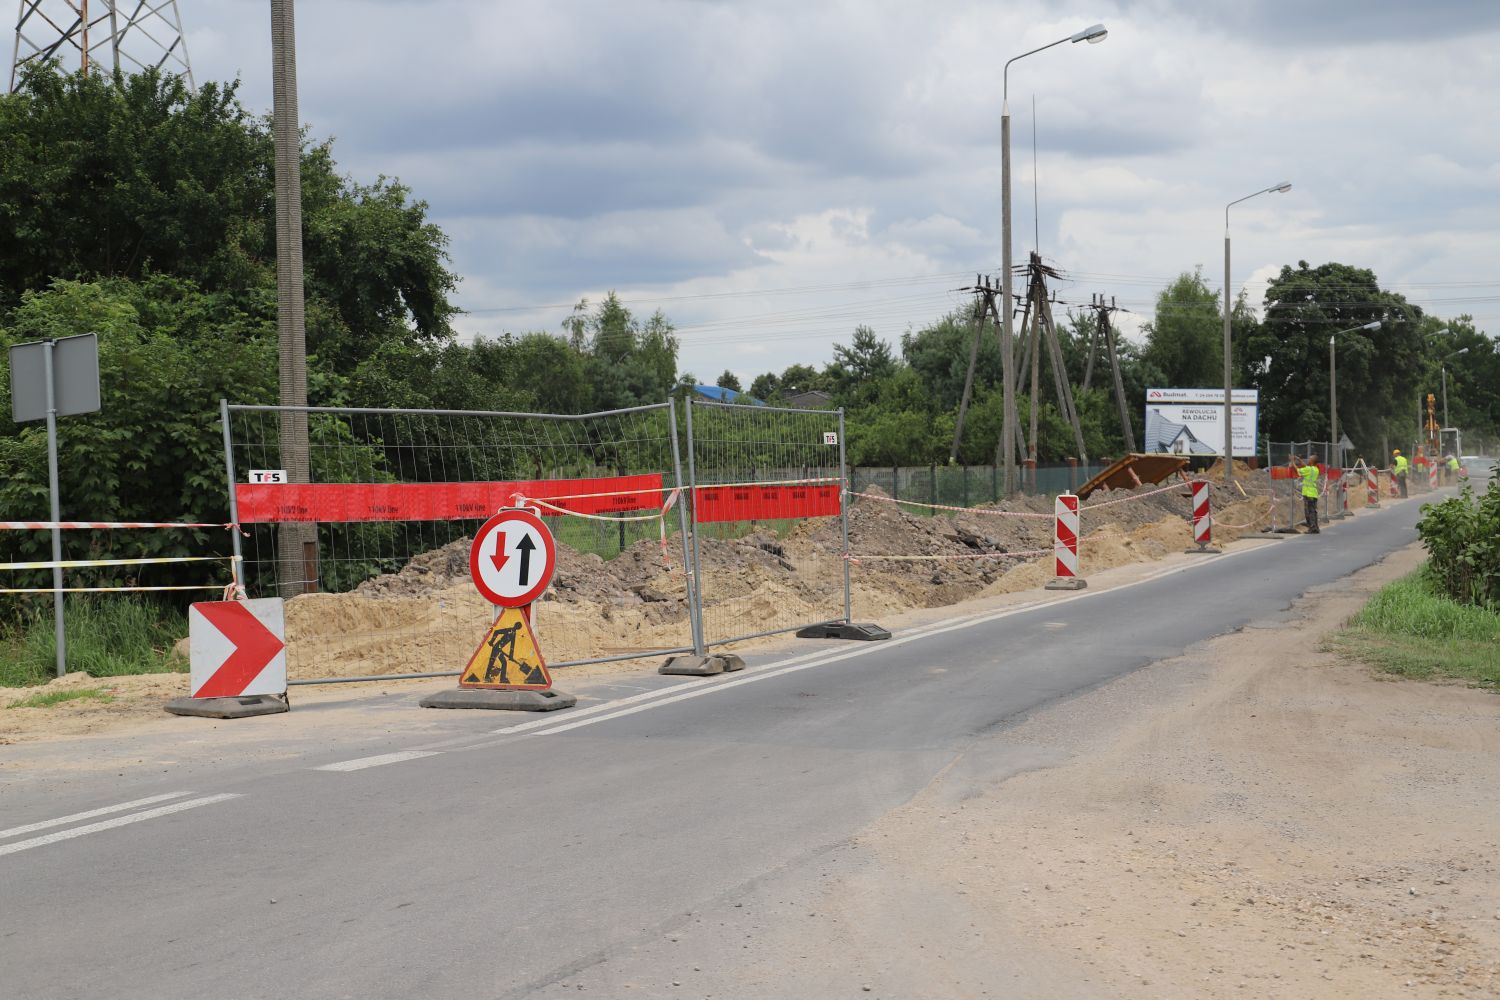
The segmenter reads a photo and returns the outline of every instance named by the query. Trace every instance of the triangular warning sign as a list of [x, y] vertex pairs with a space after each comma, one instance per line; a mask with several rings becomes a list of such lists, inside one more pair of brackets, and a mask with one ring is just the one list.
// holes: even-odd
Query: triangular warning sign
[[551, 687], [551, 679], [527, 616], [518, 608], [503, 608], [500, 615], [489, 629], [461, 675], [459, 686], [473, 688], [525, 690], [544, 690]]

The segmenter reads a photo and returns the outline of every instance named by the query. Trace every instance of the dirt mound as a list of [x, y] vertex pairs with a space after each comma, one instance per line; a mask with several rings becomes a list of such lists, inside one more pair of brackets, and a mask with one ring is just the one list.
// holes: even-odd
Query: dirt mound
[[[850, 576], [855, 614], [861, 617], [952, 604], [975, 596], [1037, 587], [1052, 576], [1053, 498], [1020, 495], [998, 505], [943, 512], [895, 502], [872, 486], [849, 507]], [[303, 595], [287, 603], [289, 663], [293, 676], [347, 676], [456, 670], [474, 652], [492, 613], [473, 588], [468, 569], [469, 538], [415, 556], [401, 571], [367, 580], [351, 593]], [[645, 655], [690, 644], [689, 610], [679, 534], [666, 540], [641, 540], [609, 560], [559, 542], [555, 581], [534, 612], [547, 659], [555, 663], [604, 656]], [[710, 641], [842, 617], [845, 561], [839, 518], [800, 520], [781, 536], [769, 526], [718, 525], [720, 538], [705, 531], [698, 541], [705, 629]], [[1186, 486], [1109, 491], [1081, 509], [1083, 573], [1160, 556], [1188, 544]], [[1215, 490], [1215, 516], [1257, 531], [1267, 501], [1256, 497], [1220, 511]]]

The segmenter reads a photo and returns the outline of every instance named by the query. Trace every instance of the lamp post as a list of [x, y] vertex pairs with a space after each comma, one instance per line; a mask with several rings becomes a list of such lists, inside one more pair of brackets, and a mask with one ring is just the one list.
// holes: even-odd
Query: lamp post
[[1330, 389], [1330, 441], [1339, 469], [1343, 468], [1342, 450], [1339, 445], [1336, 386], [1336, 366], [1335, 341], [1337, 336], [1362, 330], [1375, 330], [1381, 326], [1381, 321], [1377, 320], [1356, 327], [1338, 331], [1329, 337]]
[[1227, 203], [1225, 210], [1226, 221], [1224, 246], [1225, 262], [1223, 343], [1224, 363], [1224, 480], [1226, 484], [1233, 482], [1232, 386], [1231, 279], [1231, 241], [1229, 231], [1229, 207], [1265, 193], [1284, 193], [1292, 188], [1290, 182], [1283, 182]]
[[1005, 63], [1002, 74], [1003, 94], [1001, 131], [1002, 145], [1002, 273], [1001, 337], [1003, 398], [1001, 447], [1005, 495], [1014, 489], [1015, 465], [1015, 422], [1012, 369], [1014, 365], [1012, 299], [1010, 122], [1008, 106], [1008, 69], [1011, 64], [1026, 57], [1067, 42], [1096, 44], [1104, 40], [1108, 32], [1103, 24], [1095, 24], [1071, 35], [1012, 58]]
[[1446, 361], [1466, 353], [1469, 349], [1465, 347], [1446, 355], [1440, 363], [1442, 381], [1443, 422], [1445, 428], [1452, 427], [1448, 409], [1446, 375]]

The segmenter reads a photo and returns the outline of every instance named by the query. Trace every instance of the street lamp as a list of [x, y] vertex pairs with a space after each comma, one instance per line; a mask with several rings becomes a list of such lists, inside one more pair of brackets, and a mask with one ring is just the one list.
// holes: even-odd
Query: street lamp
[[1232, 409], [1232, 384], [1231, 283], [1231, 242], [1229, 232], [1229, 207], [1265, 193], [1285, 193], [1291, 189], [1290, 182], [1283, 182], [1227, 203], [1225, 210], [1226, 221], [1225, 234], [1225, 261], [1223, 345], [1224, 358], [1224, 480], [1226, 484], [1233, 482]]
[[1104, 40], [1108, 33], [1104, 24], [1096, 24], [1070, 35], [1012, 58], [1004, 64], [1002, 75], [1003, 93], [1002, 116], [1002, 331], [1001, 337], [1003, 393], [1003, 409], [1001, 447], [1003, 454], [1004, 490], [1007, 495], [1013, 490], [1015, 471], [1015, 422], [1012, 369], [1014, 364], [1012, 302], [1010, 120], [1008, 106], [1008, 69], [1011, 64], [1026, 57], [1067, 42], [1096, 44]]
[[1447, 397], [1446, 374], [1446, 361], [1468, 352], [1468, 348], [1464, 347], [1443, 357], [1440, 362], [1440, 367], [1442, 379], [1443, 420], [1445, 428], [1452, 427], [1449, 416]]
[[1356, 327], [1338, 331], [1329, 336], [1330, 388], [1330, 414], [1331, 426], [1330, 437], [1331, 447], [1337, 457], [1338, 468], [1343, 469], [1343, 456], [1339, 441], [1337, 410], [1335, 341], [1337, 336], [1362, 330], [1375, 330], [1381, 326], [1381, 321], [1377, 320]]

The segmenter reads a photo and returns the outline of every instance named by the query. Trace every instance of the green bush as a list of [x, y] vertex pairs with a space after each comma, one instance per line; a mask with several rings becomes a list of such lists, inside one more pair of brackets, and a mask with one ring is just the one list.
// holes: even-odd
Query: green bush
[[[93, 677], [186, 671], [187, 661], [173, 652], [173, 645], [188, 632], [183, 613], [136, 598], [115, 596], [95, 598], [74, 598], [66, 604], [67, 671], [84, 671]], [[0, 687], [22, 687], [44, 683], [55, 675], [55, 643], [54, 620], [50, 609], [37, 609], [6, 629], [0, 637]]]
[[1497, 471], [1486, 494], [1476, 495], [1468, 484], [1459, 495], [1439, 503], [1425, 506], [1417, 530], [1430, 556], [1430, 570], [1434, 580], [1443, 591], [1456, 600], [1492, 610], [1500, 610], [1500, 470]]

